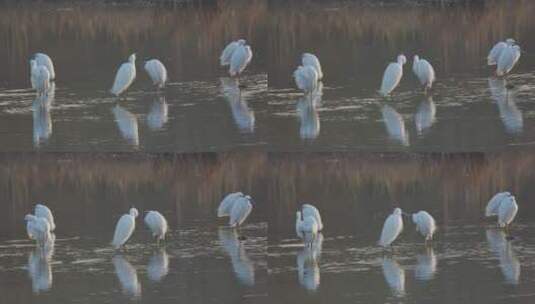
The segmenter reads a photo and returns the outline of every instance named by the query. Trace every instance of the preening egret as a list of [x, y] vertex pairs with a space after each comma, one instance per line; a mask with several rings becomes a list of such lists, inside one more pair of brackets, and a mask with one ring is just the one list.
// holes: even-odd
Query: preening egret
[[306, 246], [312, 246], [313, 243], [318, 233], [318, 224], [314, 216], [303, 216], [302, 212], [297, 210], [296, 215], [296, 232], [298, 236], [302, 239]]
[[116, 249], [121, 248], [128, 240], [131, 236], [135, 229], [135, 222], [138, 215], [138, 210], [135, 208], [131, 208], [128, 214], [122, 215], [116, 225], [114, 236], [111, 245]]
[[322, 80], [323, 76], [321, 65], [319, 60], [314, 54], [308, 53], [304, 53], [302, 56], [302, 65], [305, 66], [309, 66], [313, 67], [316, 71], [318, 78], [318, 80]]
[[388, 65], [383, 75], [382, 83], [380, 88], [379, 93], [384, 97], [388, 96], [398, 85], [402, 77], [403, 73], [403, 66], [406, 62], [406, 57], [402, 54], [397, 57], [397, 62], [393, 62]]
[[40, 65], [39, 66], [35, 60], [30, 60], [31, 68], [31, 82], [33, 87], [39, 95], [45, 95], [48, 91], [50, 84], [50, 74], [48, 70], [45, 66]]
[[488, 217], [493, 216], [497, 216], [499, 211], [499, 207], [502, 200], [503, 199], [511, 195], [511, 193], [509, 192], [499, 192], [492, 197], [487, 204], [485, 212], [485, 216]]
[[138, 298], [141, 296], [141, 285], [138, 279], [137, 272], [135, 268], [121, 255], [116, 255], [112, 258], [112, 262], [114, 266], [117, 277], [120, 283], [124, 294], [131, 297]]
[[135, 63], [136, 59], [136, 55], [135, 53], [129, 56], [128, 62], [123, 63], [117, 71], [113, 85], [110, 91], [112, 95], [118, 96], [128, 89], [133, 82], [136, 76], [136, 68]]
[[383, 259], [382, 268], [384, 277], [387, 283], [395, 296], [403, 296], [405, 293], [405, 270], [393, 259], [385, 256]]
[[296, 106], [300, 122], [300, 137], [303, 139], [314, 139], [318, 137], [320, 132], [320, 122], [319, 115], [316, 104], [317, 104], [313, 99], [320, 99], [321, 95], [310, 95], [302, 97], [297, 103]]
[[231, 109], [233, 119], [235, 123], [239, 129], [241, 133], [253, 133], [255, 124], [255, 116], [254, 112], [249, 107], [247, 101], [244, 97], [239, 87], [238, 80], [235, 78], [221, 78], [221, 87], [222, 93], [225, 99], [228, 103]]
[[164, 248], [161, 248], [153, 254], [150, 258], [147, 267], [147, 274], [149, 279], [154, 282], [158, 282], [162, 280], [168, 273], [169, 269], [169, 258]]
[[147, 73], [151, 79], [154, 85], [159, 89], [164, 88], [167, 81], [167, 71], [165, 67], [162, 62], [157, 59], [152, 59], [145, 62], [144, 68]]
[[413, 72], [418, 78], [422, 86], [426, 89], [424, 90], [431, 89], [432, 85], [435, 80], [435, 72], [433, 67], [428, 61], [424, 59], [420, 59], [418, 55], [415, 55], [413, 59]]
[[402, 210], [399, 208], [395, 208], [392, 214], [388, 216], [384, 223], [382, 231], [378, 245], [384, 247], [390, 246], [396, 239], [402, 231], [403, 229]]
[[241, 226], [243, 222], [244, 222], [251, 212], [253, 207], [250, 196], [246, 195], [247, 196], [242, 196], [237, 198], [234, 202], [232, 207], [230, 211], [229, 222], [230, 227], [236, 227]]
[[255, 282], [255, 271], [253, 262], [249, 258], [242, 242], [240, 242], [239, 237], [236, 230], [219, 227], [218, 234], [219, 240], [224, 250], [229, 256], [231, 259], [232, 268], [235, 275], [240, 284], [247, 286], [254, 286]]
[[436, 230], [436, 226], [434, 218], [426, 211], [419, 211], [419, 212], [412, 214], [412, 221], [416, 226], [416, 230], [425, 238], [425, 242], [431, 241]]
[[428, 130], [429, 130], [436, 120], [436, 106], [431, 96], [427, 96], [425, 100], [422, 101], [418, 107], [417, 111], [414, 118], [417, 132], [420, 135], [424, 134]]
[[501, 41], [495, 44], [489, 53], [487, 57], [487, 61], [488, 65], [496, 65], [500, 56], [502, 52], [507, 46], [511, 46], [515, 44], [515, 40], [510, 38], [505, 41], [505, 42]]
[[238, 45], [232, 53], [230, 61], [229, 73], [231, 77], [239, 76], [245, 69], [250, 62], [253, 56], [251, 48], [249, 45]]
[[137, 117], [133, 114], [117, 104], [112, 110], [119, 129], [122, 136], [131, 144], [135, 146], [139, 146], [139, 141], [138, 124]]
[[230, 213], [234, 204], [235, 200], [240, 197], [242, 197], [245, 195], [241, 192], [236, 192], [228, 194], [224, 197], [224, 198], [220, 203], [219, 208], [218, 206], [217, 216], [220, 217], [230, 216]]
[[32, 291], [36, 294], [47, 291], [52, 287], [52, 281], [53, 281], [51, 265], [51, 260], [53, 253], [53, 245], [49, 246], [35, 248], [30, 254], [28, 260], [28, 272], [30, 276], [32, 283]]
[[236, 41], [233, 41], [226, 46], [222, 53], [220, 57], [220, 62], [221, 66], [225, 66], [230, 65], [232, 56], [237, 47], [246, 45], [246, 40], [242, 39], [240, 39]]
[[51, 211], [46, 205], [40, 204], [36, 204], [36, 205], [34, 209], [34, 213], [36, 217], [43, 218], [47, 220], [50, 226], [50, 231], [54, 231], [56, 227], [53, 215]]
[[518, 206], [514, 196], [510, 195], [510, 196], [503, 198], [500, 203], [498, 210], [498, 223], [499, 227], [503, 228], [507, 228], [514, 219], [518, 211]]
[[382, 109], [382, 115], [385, 125], [388, 134], [391, 139], [398, 142], [404, 146], [409, 146], [409, 134], [405, 127], [405, 122], [402, 116], [395, 109], [388, 105], [384, 105]]
[[498, 59], [496, 73], [497, 76], [503, 76], [509, 73], [519, 60], [521, 53], [520, 48], [517, 44], [512, 46], [508, 46], [503, 49]]
[[165, 236], [169, 227], [165, 218], [162, 214], [157, 211], [148, 211], [144, 219], [146, 226], [150, 229], [153, 236], [159, 244], [160, 240], [165, 240]]
[[423, 281], [427, 281], [431, 280], [434, 276], [436, 272], [437, 266], [437, 258], [432, 247], [425, 247], [425, 253], [417, 255], [416, 260], [417, 258], [416, 265], [414, 270], [414, 274], [417, 280]]
[[318, 85], [318, 75], [314, 67], [310, 66], [300, 66], [294, 71], [293, 75], [296, 85], [301, 90], [306, 94], [313, 93], [316, 89]]
[[35, 53], [33, 57], [37, 64], [37, 65], [46, 67], [49, 72], [50, 76], [50, 80], [55, 80], [55, 71], [53, 63], [51, 59], [47, 54], [41, 53]]
[[511, 242], [507, 241], [507, 237], [505, 233], [501, 230], [491, 229], [486, 229], [486, 237], [489, 244], [491, 250], [495, 253], [499, 260], [500, 268], [507, 284], [517, 285], [519, 283], [521, 268], [520, 262], [514, 253]]
[[147, 121], [148, 125], [151, 130], [157, 130], [162, 129], [168, 120], [168, 104], [166, 103], [165, 96], [158, 96], [157, 100], [154, 100], [151, 106], [150, 111], [147, 116]]
[[318, 227], [318, 231], [322, 231], [323, 229], [323, 225], [320, 213], [318, 209], [314, 206], [310, 204], [304, 204], [301, 206], [302, 214], [303, 218], [310, 216], [314, 218], [316, 221]]
[[[318, 246], [305, 247], [298, 253], [297, 258], [298, 281], [306, 290], [313, 291], [317, 290], [320, 284], [320, 270], [318, 261], [321, 250], [321, 244], [319, 248]], [[317, 239], [321, 238], [321, 234], [318, 234]]]
[[45, 248], [48, 243], [52, 238], [50, 231], [50, 225], [48, 221], [44, 218], [35, 216], [36, 215], [28, 214], [25, 217], [25, 221], [27, 222], [26, 227], [29, 238], [36, 240], [38, 246]]

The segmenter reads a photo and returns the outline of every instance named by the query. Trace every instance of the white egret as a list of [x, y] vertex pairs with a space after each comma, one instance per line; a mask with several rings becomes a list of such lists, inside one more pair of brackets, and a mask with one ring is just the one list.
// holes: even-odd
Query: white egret
[[238, 45], [232, 53], [230, 61], [229, 73], [231, 77], [235, 77], [240, 75], [245, 69], [250, 62], [253, 56], [251, 48], [249, 45]]
[[496, 65], [500, 56], [502, 52], [507, 46], [511, 46], [515, 44], [515, 40], [510, 38], [505, 41], [505, 42], [501, 41], [495, 44], [489, 53], [487, 57], [487, 61], [488, 65]]
[[405, 270], [393, 259], [385, 256], [383, 259], [382, 268], [384, 277], [387, 283], [393, 292], [394, 296], [403, 296], [405, 293]]
[[135, 222], [138, 215], [138, 210], [135, 208], [130, 208], [129, 213], [121, 216], [116, 225], [113, 239], [111, 244], [115, 249], [119, 249], [126, 243], [133, 233], [135, 229]]
[[393, 62], [388, 65], [384, 72], [380, 90], [379, 89], [379, 93], [384, 97], [388, 96], [398, 85], [402, 77], [403, 73], [403, 66], [406, 62], [406, 57], [402, 54], [397, 57], [397, 62]]
[[421, 102], [414, 117], [417, 132], [420, 136], [425, 132], [430, 129], [436, 120], [436, 106], [431, 96], [427, 96], [427, 98]]
[[303, 216], [302, 212], [297, 210], [296, 215], [296, 232], [298, 236], [302, 239], [306, 246], [312, 246], [313, 243], [318, 233], [318, 224], [314, 216]]
[[322, 231], [323, 229], [323, 225], [320, 213], [318, 209], [314, 206], [306, 203], [301, 206], [302, 214], [303, 218], [309, 216], [313, 217], [316, 221], [318, 227], [318, 231]]
[[30, 60], [31, 68], [31, 80], [32, 86], [36, 91], [40, 95], [44, 95], [47, 93], [50, 86], [50, 74], [48, 70], [45, 66], [40, 65], [39, 66], [35, 60]]
[[114, 266], [117, 277], [120, 283], [124, 294], [131, 297], [138, 298], [141, 296], [141, 285], [138, 279], [137, 272], [135, 268], [121, 255], [116, 255], [112, 258], [112, 262]]
[[[311, 96], [306, 96], [299, 100], [296, 106], [300, 122], [300, 137], [303, 139], [314, 139], [318, 137], [320, 132], [320, 121], [318, 112], [315, 101], [308, 97]], [[317, 98], [321, 98], [321, 95], [317, 97]]]
[[[320, 252], [321, 248], [314, 246], [312, 247], [305, 247], [298, 253], [297, 258], [298, 281], [306, 290], [313, 291], [317, 290], [320, 284], [320, 270], [318, 260], [318, 249]], [[317, 235], [320, 237], [321, 233]]]
[[32, 291], [36, 294], [47, 291], [52, 287], [52, 283], [53, 279], [52, 274], [51, 263], [50, 263], [53, 253], [53, 246], [47, 246], [44, 248], [38, 247], [30, 253], [28, 260], [28, 272], [30, 276], [32, 283]]
[[219, 208], [218, 206], [217, 216], [220, 217], [230, 216], [230, 213], [235, 202], [237, 198], [242, 197], [245, 195], [241, 192], [235, 192], [233, 193], [227, 194], [224, 198], [220, 203]]
[[51, 211], [46, 205], [40, 204], [36, 204], [36, 205], [34, 209], [34, 213], [36, 217], [43, 218], [47, 220], [50, 226], [50, 231], [54, 231], [56, 227], [53, 215]]
[[53, 63], [51, 59], [47, 54], [41, 53], [35, 53], [33, 57], [37, 64], [37, 65], [46, 67], [49, 72], [50, 76], [50, 80], [55, 80], [55, 71]]
[[296, 86], [306, 94], [313, 93], [316, 89], [318, 85], [318, 75], [315, 69], [311, 66], [300, 66], [294, 71], [293, 75], [296, 85]]
[[503, 228], [507, 228], [511, 223], [514, 219], [518, 211], [518, 206], [516, 202], [515, 197], [510, 195], [502, 199], [499, 206], [498, 211], [498, 223], [499, 227]]
[[412, 221], [416, 226], [416, 230], [425, 238], [425, 242], [431, 241], [436, 230], [436, 226], [434, 218], [426, 211], [419, 211], [419, 212], [412, 214]]
[[122, 107], [117, 104], [112, 110], [119, 129], [122, 136], [131, 144], [135, 146], [139, 145], [138, 121], [136, 116]]
[[239, 129], [242, 133], [253, 133], [255, 124], [255, 116], [254, 112], [249, 107], [246, 99], [242, 95], [238, 82], [236, 78], [221, 78], [221, 87], [222, 93], [224, 97], [228, 103], [231, 109], [233, 119], [235, 123]]
[[241, 226], [243, 222], [247, 219], [252, 210], [253, 206], [251, 202], [252, 200], [250, 196], [246, 195], [247, 196], [242, 196], [237, 198], [234, 202], [232, 207], [230, 211], [229, 219], [229, 223], [230, 227], [237, 227]]
[[405, 122], [402, 116], [395, 109], [388, 105], [384, 105], [382, 109], [382, 115], [385, 125], [388, 134], [391, 139], [398, 142], [404, 146], [409, 146], [409, 134], [405, 127]]
[[414, 271], [415, 276], [417, 280], [423, 281], [427, 281], [431, 280], [434, 276], [436, 272], [437, 266], [437, 258], [432, 247], [425, 247], [425, 253], [417, 255], [416, 260], [417, 258], [416, 265]]
[[511, 193], [509, 192], [499, 192], [492, 197], [487, 204], [485, 212], [485, 217], [497, 216], [499, 211], [499, 207], [502, 200], [503, 199], [511, 195]]
[[491, 249], [497, 256], [499, 260], [500, 265], [499, 265], [503, 275], [504, 275], [506, 283], [516, 285], [519, 283], [521, 268], [520, 263], [518, 259], [515, 255], [512, 249], [511, 242], [508, 242], [506, 235], [502, 230], [490, 229], [486, 229], [486, 237], [488, 242]]
[[249, 286], [255, 286], [255, 271], [253, 262], [249, 258], [242, 242], [240, 242], [239, 237], [236, 230], [219, 227], [218, 234], [219, 240], [225, 252], [229, 255], [234, 273], [237, 279], [242, 285]]
[[151, 231], [154, 238], [156, 238], [158, 245], [161, 240], [165, 240], [165, 236], [167, 232], [168, 228], [167, 220], [165, 218], [160, 212], [156, 211], [148, 211], [145, 216], [144, 221], [146, 225]]
[[112, 95], [118, 96], [128, 89], [133, 82], [136, 76], [136, 68], [135, 64], [136, 58], [136, 53], [130, 55], [128, 61], [122, 64], [117, 71], [113, 85], [110, 91]]
[[167, 71], [165, 67], [162, 62], [157, 59], [152, 59], [145, 62], [144, 68], [147, 73], [151, 79], [153, 83], [157, 88], [157, 89], [161, 89], [165, 87], [167, 80]]
[[237, 47], [246, 45], [246, 40], [242, 39], [238, 39], [240, 40], [230, 42], [224, 49], [220, 57], [220, 62], [221, 66], [225, 66], [230, 65], [232, 56]]
[[317, 72], [318, 80], [322, 80], [323, 76], [321, 65], [319, 59], [314, 54], [308, 53], [303, 53], [302, 56], [302, 65], [305, 66], [309, 66], [313, 67], [316, 71]]
[[413, 71], [419, 80], [422, 86], [426, 89], [424, 90], [431, 89], [432, 85], [435, 80], [435, 73], [434, 69], [430, 63], [425, 59], [420, 59], [418, 55], [413, 56]]
[[402, 210], [399, 208], [395, 208], [392, 214], [388, 216], [384, 223], [382, 231], [378, 245], [384, 247], [390, 246], [396, 239], [402, 231], [403, 229]]
[[508, 46], [504, 48], [500, 55], [498, 59], [496, 73], [497, 76], [503, 76], [509, 73], [519, 60], [521, 53], [520, 48], [517, 44], [513, 46]]
[[165, 124], [167, 123], [168, 119], [168, 104], [166, 103], [165, 96], [159, 96], [152, 104], [149, 112], [147, 116], [147, 121], [148, 125], [151, 130], [157, 130], [162, 129]]
[[169, 269], [169, 258], [164, 248], [161, 248], [153, 254], [150, 258], [147, 267], [147, 274], [149, 279], [154, 282], [158, 282], [162, 280], [168, 273]]
[[27, 222], [26, 227], [29, 238], [36, 240], [38, 246], [45, 248], [45, 247], [52, 239], [50, 231], [50, 225], [48, 221], [44, 218], [36, 216], [28, 213], [25, 217], [25, 221]]

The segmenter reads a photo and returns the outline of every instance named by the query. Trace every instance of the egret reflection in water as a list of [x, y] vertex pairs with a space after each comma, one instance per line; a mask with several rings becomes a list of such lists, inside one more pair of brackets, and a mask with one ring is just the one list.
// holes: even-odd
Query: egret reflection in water
[[496, 254], [499, 260], [499, 265], [506, 282], [509, 284], [516, 285], [519, 283], [521, 267], [520, 263], [518, 259], [515, 255], [512, 248], [511, 242], [506, 239], [506, 235], [503, 230], [495, 229], [486, 229], [486, 237], [489, 244], [490, 249]]
[[426, 247], [423, 253], [417, 255], [416, 259], [417, 259], [415, 268], [414, 273], [416, 279], [422, 281], [427, 281], [433, 279], [436, 272], [437, 266], [437, 260], [436, 256], [432, 247]]
[[39, 293], [44, 292], [49, 290], [52, 286], [53, 279], [52, 274], [51, 262], [54, 251], [54, 244], [52, 239], [52, 242], [49, 242], [46, 246], [42, 247], [36, 247], [30, 254], [28, 260], [28, 270], [32, 283], [32, 289], [34, 293]]
[[38, 95], [34, 101], [32, 107], [33, 115], [33, 138], [34, 146], [37, 147], [44, 142], [48, 140], [52, 133], [51, 107], [54, 100], [55, 92], [55, 84], [56, 83], [52, 82], [46, 94]]
[[166, 101], [165, 96], [159, 96], [151, 103], [150, 110], [147, 116], [147, 124], [151, 130], [157, 130], [162, 129], [168, 120], [168, 105]]
[[141, 296], [141, 284], [139, 283], [137, 273], [135, 268], [121, 255], [115, 255], [112, 259], [116, 274], [122, 288], [123, 293], [128, 296], [132, 297], [137, 298]]
[[166, 248], [161, 248], [156, 251], [150, 258], [147, 267], [147, 271], [148, 277], [151, 281], [156, 282], [160, 281], [168, 274], [169, 268], [169, 258], [165, 249]]
[[236, 229], [229, 229], [225, 227], [220, 227], [218, 231], [219, 240], [224, 250], [230, 257], [233, 270], [239, 282], [246, 286], [254, 286], [255, 282], [255, 274], [254, 265], [247, 255], [243, 243], [238, 238], [238, 234]]
[[394, 259], [385, 256], [383, 259], [382, 266], [383, 274], [385, 278], [386, 282], [392, 291], [395, 296], [405, 296], [405, 271]]
[[300, 122], [300, 137], [303, 139], [313, 139], [317, 138], [320, 132], [320, 121], [318, 112], [317, 108], [321, 105], [321, 94], [310, 94], [300, 98], [296, 106], [298, 115]]
[[500, 117], [504, 125], [506, 132], [510, 134], [518, 134], [522, 132], [523, 128], [523, 118], [521, 110], [517, 106], [515, 100], [515, 93], [507, 88], [506, 80], [503, 78], [488, 78], [489, 89], [492, 97], [497, 104]]
[[297, 261], [298, 279], [301, 286], [309, 291], [313, 291], [317, 290], [320, 284], [320, 274], [319, 259], [321, 255], [323, 236], [320, 232], [311, 246], [306, 246], [298, 253], [297, 257]]
[[384, 121], [387, 133], [391, 139], [405, 146], [409, 146], [409, 135], [405, 127], [405, 122], [402, 116], [395, 109], [388, 105], [384, 105], [382, 109], [382, 117]]
[[231, 109], [233, 119], [235, 123], [241, 132], [248, 133], [254, 133], [255, 116], [253, 111], [249, 109], [247, 102], [243, 97], [239, 84], [238, 79], [234, 78], [221, 78], [221, 90], [224, 97], [228, 103]]
[[137, 146], [139, 145], [138, 122], [136, 116], [122, 107], [117, 104], [112, 110], [119, 129], [122, 136], [131, 144]]
[[431, 128], [434, 123], [436, 119], [436, 106], [433, 100], [432, 96], [427, 96], [419, 105], [417, 111], [415, 115], [415, 120], [416, 130], [418, 135], [422, 135]]

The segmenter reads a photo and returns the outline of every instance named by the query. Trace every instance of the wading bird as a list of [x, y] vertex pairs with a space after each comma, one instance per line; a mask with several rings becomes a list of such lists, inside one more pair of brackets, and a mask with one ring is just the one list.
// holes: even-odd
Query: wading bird
[[500, 192], [492, 197], [488, 203], [486, 208], [485, 215], [488, 217], [497, 215], [498, 219], [498, 226], [507, 230], [508, 226], [512, 223], [518, 211], [518, 206], [516, 202], [515, 197], [508, 192]]
[[48, 221], [44, 218], [38, 217], [32, 214], [28, 214], [25, 216], [25, 220], [27, 223], [26, 227], [28, 235], [30, 239], [34, 239], [37, 243], [37, 245], [44, 248], [52, 238], [50, 231], [50, 226]]
[[309, 66], [313, 67], [316, 71], [318, 78], [318, 80], [322, 80], [323, 76], [321, 65], [319, 59], [314, 54], [308, 53], [303, 53], [302, 56], [302, 65], [305, 66]]
[[406, 57], [402, 54], [397, 57], [397, 62], [393, 62], [388, 65], [383, 75], [382, 83], [380, 88], [379, 93], [384, 97], [388, 96], [398, 85], [402, 77], [403, 73], [403, 66], [406, 62]]
[[434, 218], [426, 211], [419, 211], [419, 212], [412, 214], [412, 221], [416, 226], [416, 230], [425, 238], [425, 242], [431, 241], [436, 230], [436, 226]]
[[166, 84], [167, 80], [167, 71], [165, 67], [162, 62], [157, 59], [152, 59], [145, 62], [144, 68], [147, 73], [158, 90], [164, 88]]
[[230, 65], [231, 59], [234, 51], [240, 46], [245, 46], [246, 44], [246, 40], [242, 39], [240, 39], [236, 41], [233, 41], [226, 46], [222, 53], [220, 57], [220, 62], [221, 66], [225, 66]]
[[413, 59], [413, 65], [412, 70], [419, 80], [425, 91], [432, 88], [432, 85], [435, 80], [435, 73], [434, 69], [430, 63], [425, 59], [420, 59], [418, 55], [415, 55]]
[[121, 95], [125, 91], [126, 91], [133, 82], [136, 76], [136, 68], [135, 63], [136, 59], [136, 55], [135, 53], [129, 56], [128, 62], [123, 63], [117, 71], [113, 85], [110, 91], [113, 95], [117, 96]]
[[50, 80], [55, 80], [55, 71], [53, 63], [51, 59], [47, 54], [41, 53], [35, 53], [33, 57], [36, 62], [38, 66], [42, 66], [46, 67], [49, 72], [50, 76]]
[[229, 73], [231, 77], [236, 77], [240, 75], [245, 69], [250, 62], [252, 58], [253, 54], [250, 45], [238, 45], [231, 55], [230, 62]]
[[314, 206], [310, 204], [303, 204], [301, 208], [302, 213], [303, 217], [307, 217], [310, 216], [314, 218], [315, 219], [318, 226], [318, 231], [322, 231], [323, 229], [323, 225], [320, 213], [318, 209]]
[[53, 215], [50, 209], [46, 206], [42, 204], [37, 204], [34, 209], [34, 213], [36, 217], [43, 218], [47, 220], [50, 226], [50, 231], [54, 231], [56, 227]]
[[294, 71], [293, 76], [297, 87], [301, 90], [306, 94], [310, 94], [314, 92], [318, 84], [318, 75], [315, 69], [311, 66], [300, 66]]
[[314, 216], [304, 216], [300, 211], [296, 211], [296, 233], [298, 237], [302, 239], [306, 246], [312, 246], [313, 243], [318, 233], [318, 224]]
[[226, 196], [220, 204], [218, 211], [218, 217], [222, 217], [229, 216], [229, 223], [230, 227], [236, 227], [240, 226], [244, 222], [251, 212], [253, 207], [251, 197], [240, 192], [235, 192], [237, 193], [232, 193]]
[[385, 221], [383, 227], [379, 242], [378, 243], [379, 246], [386, 247], [390, 246], [396, 239], [402, 231], [403, 229], [402, 210], [399, 208], [395, 208], [392, 214], [389, 215]]
[[487, 64], [490, 65], [496, 65], [501, 54], [504, 49], [508, 46], [512, 46], [515, 44], [515, 40], [510, 38], [505, 41], [501, 41], [495, 44], [489, 53], [487, 57]]
[[157, 211], [148, 211], [145, 216], [144, 221], [146, 225], [151, 231], [154, 238], [156, 238], [158, 245], [160, 242], [160, 240], [165, 240], [165, 236], [169, 227], [165, 218], [162, 214]]
[[48, 91], [50, 84], [50, 74], [47, 68], [42, 65], [38, 65], [34, 59], [30, 60], [31, 70], [31, 78], [30, 76], [32, 86], [36, 91], [40, 95], [45, 95]]
[[521, 53], [519, 45], [515, 45], [509, 46], [509, 45], [503, 49], [498, 59], [496, 73], [497, 76], [503, 76], [509, 73], [519, 60]]
[[121, 248], [128, 240], [131, 236], [135, 229], [135, 221], [138, 215], [138, 211], [136, 208], [132, 208], [129, 210], [129, 214], [122, 215], [116, 225], [114, 236], [111, 245], [116, 249]]

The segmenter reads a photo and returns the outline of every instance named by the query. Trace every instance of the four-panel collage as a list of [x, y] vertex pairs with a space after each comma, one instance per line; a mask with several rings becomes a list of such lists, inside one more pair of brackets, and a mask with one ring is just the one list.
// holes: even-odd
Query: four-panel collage
[[0, 255], [0, 304], [58, 303], [532, 303], [535, 299], [535, 205], [535, 106], [535, 2], [530, 0], [144, 0], [35, 1], [23, 0], [0, 3]]

